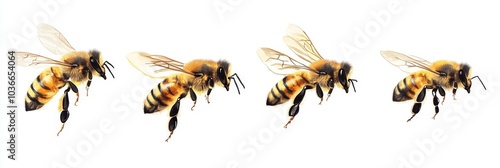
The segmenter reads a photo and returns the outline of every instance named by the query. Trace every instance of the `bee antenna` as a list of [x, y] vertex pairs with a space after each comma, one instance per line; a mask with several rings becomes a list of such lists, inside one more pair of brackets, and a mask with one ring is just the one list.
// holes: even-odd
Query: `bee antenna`
[[114, 67], [110, 62], [106, 61], [105, 60], [104, 64], [109, 64], [113, 69]]
[[482, 85], [485, 90], [487, 90], [484, 84], [480, 78], [479, 76], [475, 76], [471, 78], [471, 80], [475, 78], [478, 78]]
[[113, 69], [114, 67], [110, 62], [106, 61], [103, 63], [103, 67], [104, 65], [108, 70], [112, 76], [114, 78], [115, 78], [114, 75], [110, 69], [108, 65], [109, 64]]
[[347, 81], [351, 82], [351, 83], [353, 87], [354, 92], [356, 92], [355, 85], [354, 87], [354, 82], [359, 82], [355, 79], [350, 79]]
[[234, 76], [236, 76], [236, 77], [244, 89], [245, 89], [245, 87], [243, 83], [241, 81], [239, 77], [235, 72], [234, 74], [229, 77], [229, 79], [233, 79], [234, 82], [236, 87], [237, 87], [238, 94], [240, 94], [240, 91], [238, 85]]

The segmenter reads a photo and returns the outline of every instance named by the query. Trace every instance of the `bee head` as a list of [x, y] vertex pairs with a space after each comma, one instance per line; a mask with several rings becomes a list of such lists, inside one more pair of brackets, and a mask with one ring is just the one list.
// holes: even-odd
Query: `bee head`
[[[229, 63], [225, 60], [219, 60], [218, 63], [218, 67], [216, 71], [216, 77], [224, 87], [227, 91], [229, 91], [229, 87], [230, 85], [231, 79], [235, 80], [235, 76], [237, 78], [244, 88], [245, 88], [241, 81], [236, 73], [229, 75], [231, 70], [231, 67]], [[238, 91], [238, 94], [240, 94], [240, 91], [237, 83], [235, 82], [236, 87]]]
[[352, 79], [350, 78], [351, 74], [352, 66], [348, 63], [341, 63], [341, 67], [339, 70], [337, 75], [338, 75], [339, 82], [347, 94], [349, 90], [349, 88], [351, 84], [352, 83], [354, 91], [356, 92], [353, 81], [357, 82], [357, 80], [356, 79]]
[[219, 60], [218, 62], [218, 66], [216, 72], [216, 77], [228, 92], [229, 89], [230, 81], [228, 77], [229, 75], [230, 68], [230, 64], [225, 60]]
[[470, 93], [471, 82], [470, 75], [470, 66], [466, 64], [461, 64], [460, 66], [460, 70], [458, 72], [458, 78], [461, 84], [468, 93]]
[[458, 72], [458, 78], [460, 82], [461, 86], [462, 84], [464, 88], [468, 93], [470, 93], [470, 89], [472, 84], [471, 80], [477, 77], [483, 86], [485, 90], [487, 90], [486, 89], [483, 83], [479, 77], [477, 76], [471, 77], [471, 69], [469, 65], [465, 64], [461, 64], [460, 66], [460, 70]]
[[107, 61], [103, 61], [102, 57], [100, 52], [96, 50], [91, 50], [89, 51], [90, 59], [90, 66], [92, 70], [93, 75], [98, 75], [106, 80], [105, 67], [108, 69], [114, 79], [114, 76], [109, 67], [110, 66], [114, 68], [114, 66], [110, 63]]

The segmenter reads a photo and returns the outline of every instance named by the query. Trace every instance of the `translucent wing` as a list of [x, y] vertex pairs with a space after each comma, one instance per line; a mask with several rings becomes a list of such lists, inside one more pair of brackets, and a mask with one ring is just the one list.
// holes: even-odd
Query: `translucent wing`
[[71, 67], [72, 65], [68, 63], [61, 61], [56, 60], [43, 56], [36, 54], [25, 52], [15, 52], [14, 54], [16, 58], [18, 64], [22, 66], [36, 66], [42, 64], [47, 64], [63, 66]]
[[386, 50], [380, 52], [383, 57], [390, 63], [395, 66], [400, 68], [403, 72], [409, 73], [413, 72], [419, 69], [423, 69], [434, 73], [439, 75], [439, 73], [434, 70], [430, 69], [431, 64], [430, 62], [421, 58], [414, 56], [410, 56], [400, 53], [392, 51]]
[[50, 25], [42, 23], [41, 22], [38, 26], [38, 36], [40, 41], [45, 48], [51, 52], [58, 55], [62, 55], [71, 51], [75, 50], [61, 33], [56, 29]]
[[135, 52], [127, 55], [127, 58], [131, 65], [144, 74], [150, 77], [155, 78], [165, 78], [173, 72], [177, 71], [178, 72], [182, 72], [188, 74], [194, 75], [194, 74], [183, 69], [184, 63], [174, 60], [165, 56], [159, 55], [153, 55], [143, 52]]
[[261, 48], [257, 50], [257, 54], [258, 54], [262, 62], [266, 64], [269, 70], [276, 74], [283, 75], [287, 75], [301, 69], [312, 71], [318, 73], [317, 71], [287, 55], [275, 50], [268, 48]]
[[307, 35], [302, 29], [297, 26], [290, 24], [287, 29], [287, 35], [283, 37], [284, 42], [285, 42], [292, 51], [298, 56], [304, 60], [310, 63], [315, 62], [315, 61], [324, 59], [317, 51], [311, 41]]

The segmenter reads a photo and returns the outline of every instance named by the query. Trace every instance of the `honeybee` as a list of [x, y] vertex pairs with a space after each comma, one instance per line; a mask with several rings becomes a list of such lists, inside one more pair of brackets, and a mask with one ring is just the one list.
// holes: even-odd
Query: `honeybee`
[[[205, 97], [207, 102], [210, 103], [209, 96], [212, 90], [216, 86], [224, 87], [228, 92], [231, 80], [234, 80], [235, 85], [239, 95], [240, 93], [239, 87], [235, 80], [237, 79], [244, 89], [245, 87], [236, 73], [231, 75], [231, 65], [228, 61], [224, 60], [215, 61], [211, 60], [198, 59], [185, 63], [180, 62], [165, 56], [159, 55], [153, 55], [143, 52], [135, 52], [127, 55], [130, 64], [145, 75], [154, 78], [162, 78], [163, 81], [153, 88], [147, 96], [144, 102], [144, 114], [159, 112], [170, 106], [168, 128], [170, 132], [166, 142], [170, 139], [178, 123], [177, 117], [180, 107], [180, 101], [189, 94], [190, 98], [194, 103], [191, 110], [195, 107], [197, 99], [197, 94], [202, 94], [206, 93]], [[179, 73], [172, 73], [173, 72], [181, 72]]]
[[409, 122], [420, 110], [423, 101], [426, 95], [426, 89], [432, 89], [433, 101], [435, 108], [435, 113], [432, 119], [434, 119], [439, 112], [439, 108], [438, 106], [440, 101], [436, 94], [439, 93], [443, 98], [441, 103], [443, 104], [445, 99], [445, 89], [447, 90], [452, 89], [453, 97], [455, 99], [456, 92], [459, 87], [465, 89], [469, 94], [472, 83], [471, 79], [478, 78], [486, 91], [486, 87], [478, 76], [471, 77], [471, 68], [468, 64], [447, 60], [439, 60], [432, 63], [419, 57], [406, 55], [401, 53], [386, 50], [379, 53], [390, 63], [398, 67], [403, 71], [409, 73], [409, 75], [399, 82], [393, 90], [393, 101], [398, 102], [406, 101], [411, 99], [415, 100], [412, 110], [413, 115], [406, 121]]
[[286, 76], [274, 86], [268, 94], [266, 104], [272, 106], [282, 104], [293, 98], [293, 104], [290, 108], [288, 114], [291, 117], [284, 127], [285, 129], [299, 112], [299, 106], [304, 97], [306, 90], [316, 88], [316, 93], [320, 100], [320, 105], [323, 100], [323, 91], [328, 89], [327, 101], [330, 96], [335, 86], [342, 88], [348, 94], [351, 83], [355, 92], [354, 82], [358, 81], [350, 78], [352, 70], [352, 66], [346, 62], [339, 62], [331, 60], [325, 60], [317, 51], [308, 36], [302, 29], [297, 26], [290, 24], [287, 29], [287, 35], [283, 37], [284, 41], [291, 50], [295, 53], [297, 57], [292, 57], [270, 48], [261, 48], [256, 51], [261, 60], [268, 68], [272, 73]]
[[86, 82], [87, 97], [88, 95], [88, 90], [91, 84], [93, 76], [99, 76], [106, 80], [106, 67], [114, 79], [114, 74], [110, 71], [109, 66], [114, 68], [112, 64], [107, 61], [103, 61], [100, 51], [93, 49], [89, 51], [76, 51], [59, 31], [48, 24], [40, 23], [37, 28], [38, 37], [43, 46], [52, 53], [58, 55], [63, 55], [59, 61], [51, 58], [36, 54], [25, 52], [13, 52], [21, 66], [36, 66], [41, 64], [52, 65], [41, 72], [29, 87], [25, 99], [25, 108], [26, 112], [40, 109], [47, 103], [58, 93], [59, 89], [66, 87], [63, 95], [60, 99], [58, 109], [60, 112], [60, 120], [62, 124], [61, 128], [57, 135], [63, 130], [65, 122], [68, 120], [70, 114], [68, 109], [69, 105], [69, 97], [68, 93], [71, 89], [77, 95], [75, 106], [79, 98], [79, 92], [77, 87], [81, 82]]

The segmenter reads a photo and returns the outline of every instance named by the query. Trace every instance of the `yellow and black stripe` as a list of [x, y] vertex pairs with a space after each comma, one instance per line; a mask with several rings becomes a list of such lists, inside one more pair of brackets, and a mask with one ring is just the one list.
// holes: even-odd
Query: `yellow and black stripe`
[[294, 97], [303, 87], [309, 83], [309, 82], [304, 75], [304, 73], [300, 73], [298, 74], [291, 74], [286, 76], [274, 86], [268, 94], [267, 98], [266, 105], [272, 106], [280, 104], [287, 102], [290, 98]]
[[416, 95], [418, 93], [427, 85], [427, 81], [428, 81], [423, 74], [419, 73], [414, 73], [409, 75], [399, 82], [397, 86], [394, 88], [393, 93], [393, 101], [398, 102], [409, 100], [413, 99]]
[[56, 93], [66, 84], [66, 80], [63, 79], [59, 68], [55, 67], [50, 67], [41, 72], [32, 83], [28, 89], [25, 99], [25, 110], [28, 111], [36, 110], [42, 107], [51, 100]]
[[144, 102], [144, 113], [152, 113], [160, 111], [166, 108], [167, 106], [171, 105], [176, 102], [178, 97], [183, 93], [187, 93], [188, 87], [188, 86], [176, 80], [175, 81], [170, 78], [166, 78], [150, 91], [150, 92], [147, 96], [145, 101]]

